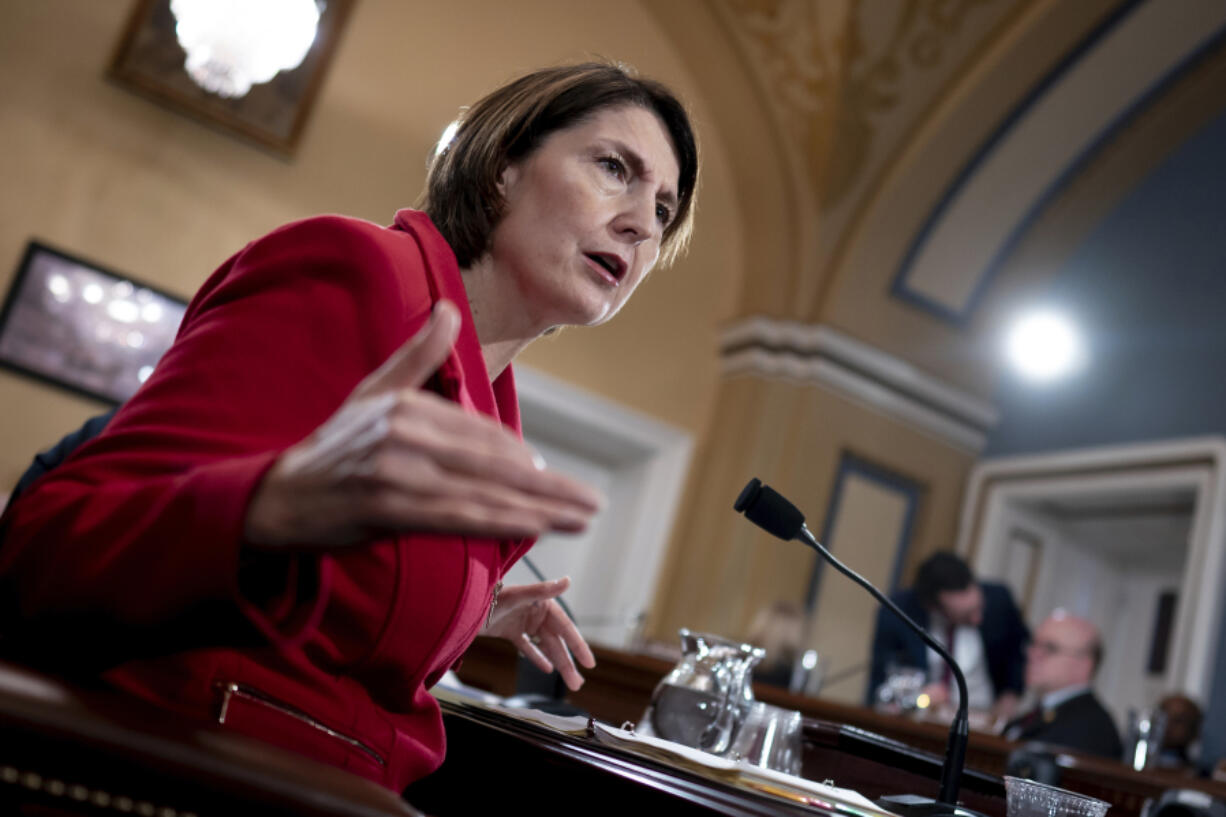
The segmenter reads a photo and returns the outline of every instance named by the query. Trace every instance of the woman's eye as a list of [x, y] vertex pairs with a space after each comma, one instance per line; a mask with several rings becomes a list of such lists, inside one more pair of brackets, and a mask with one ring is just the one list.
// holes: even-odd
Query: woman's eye
[[657, 205], [656, 212], [657, 218], [661, 224], [667, 227], [671, 220], [672, 214], [670, 209], [664, 205]]
[[608, 171], [612, 175], [623, 181], [626, 175], [625, 166], [621, 160], [616, 157], [609, 156], [599, 158], [598, 163]]

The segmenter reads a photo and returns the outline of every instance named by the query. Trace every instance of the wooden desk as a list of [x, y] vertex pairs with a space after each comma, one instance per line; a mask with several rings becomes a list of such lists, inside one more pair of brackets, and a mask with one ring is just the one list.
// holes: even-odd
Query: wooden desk
[[392, 792], [363, 778], [210, 725], [185, 722], [128, 695], [66, 683], [17, 666], [0, 663], [0, 814], [23, 814], [28, 806], [38, 814], [122, 814], [188, 817], [211, 815], [294, 815], [298, 817], [413, 817], [418, 814]]
[[[754, 684], [755, 696], [760, 700], [802, 712], [807, 719], [805, 774], [820, 780], [832, 776], [838, 784], [855, 788], [870, 797], [905, 791], [934, 797], [949, 727], [822, 699], [796, 696], [770, 686]], [[1110, 817], [1138, 817], [1146, 800], [1169, 788], [1193, 788], [1226, 800], [1226, 784], [1158, 771], [1137, 772], [1121, 763], [1054, 749], [1061, 772], [1060, 786], [1111, 802]], [[602, 721], [619, 724], [641, 718], [656, 684], [673, 666], [672, 662], [595, 645], [596, 669], [585, 672], [586, 685], [567, 699]], [[995, 735], [971, 732], [962, 797], [969, 807], [991, 814], [1003, 792], [999, 778], [1010, 754], [1020, 746]], [[514, 694], [516, 653], [505, 640], [478, 639], [466, 655], [458, 674], [467, 683], [504, 695]]]
[[577, 814], [677, 815], [732, 815], [736, 817], [795, 817], [833, 814], [818, 808], [797, 804], [746, 789], [634, 753], [602, 744], [590, 737], [574, 737], [482, 709], [444, 702], [443, 709], [449, 744], [446, 760], [440, 770], [409, 787], [405, 798], [436, 817], [510, 813], [565, 817]]
[[[854, 789], [872, 799], [888, 794], [911, 793], [929, 797], [937, 794], [942, 757], [851, 726], [806, 717], [803, 737], [804, 745], [803, 776], [816, 780], [833, 780], [836, 785]], [[598, 665], [595, 671], [585, 672], [587, 681], [581, 690], [567, 699], [602, 721], [618, 724], [639, 719], [657, 683], [673, 664], [654, 658], [595, 647]], [[458, 673], [464, 682], [504, 695], [513, 694], [516, 653], [505, 641], [481, 639], [468, 653]], [[1004, 786], [999, 777], [970, 770], [964, 776], [959, 798], [965, 805], [992, 817], [1005, 817]], [[456, 772], [446, 769], [454, 760], [457, 745], [482, 739], [464, 724], [453, 736], [454, 721], [448, 717], [449, 753], [444, 768], [444, 780]], [[415, 787], [410, 790], [409, 800], [428, 810], [434, 808], [432, 799], [424, 798]]]

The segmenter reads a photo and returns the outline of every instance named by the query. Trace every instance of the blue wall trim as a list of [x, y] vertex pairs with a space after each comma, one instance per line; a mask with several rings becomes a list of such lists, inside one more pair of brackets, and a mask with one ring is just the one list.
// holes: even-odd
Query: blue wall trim
[[[844, 450], [841, 456], [833, 488], [826, 512], [820, 537], [822, 544], [832, 551], [830, 537], [841, 506], [844, 485], [847, 478], [852, 475], [861, 477], [877, 483], [888, 489], [904, 495], [906, 502], [906, 510], [891, 572], [887, 594], [897, 590], [913, 531], [915, 518], [922, 490], [921, 484]], [[805, 605], [807, 612], [812, 613], [815, 609], [822, 576], [826, 562], [820, 556], [814, 564], [806, 594]]]
[[962, 311], [956, 311], [908, 288], [905, 279], [930, 234], [963, 187], [1010, 130], [1051, 87], [1121, 21], [1147, 0], [1128, 0], [1102, 22], [1058, 64], [1052, 69], [1002, 122], [953, 180], [912, 241], [892, 282], [890, 292], [893, 297], [928, 312], [940, 320], [958, 326], [965, 326], [1003, 264], [1042, 212], [1070, 182], [1118, 132], [1138, 115], [1158, 96], [1206, 56], [1220, 46], [1226, 37], [1226, 27], [1221, 28], [1201, 46], [1155, 82], [1100, 132], [1036, 200], [993, 256]]

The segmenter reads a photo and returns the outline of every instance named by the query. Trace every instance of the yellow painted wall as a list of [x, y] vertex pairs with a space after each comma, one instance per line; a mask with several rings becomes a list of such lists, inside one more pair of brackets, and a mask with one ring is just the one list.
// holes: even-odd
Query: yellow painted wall
[[[648, 628], [649, 635], [671, 642], [680, 626], [741, 636], [757, 611], [777, 599], [802, 600], [817, 556], [798, 542], [784, 543], [764, 533], [733, 511], [732, 503], [749, 478], [759, 476], [802, 508], [812, 530], [820, 535], [844, 450], [922, 486], [904, 576], [907, 583], [914, 565], [936, 549], [952, 549], [965, 478], [975, 458], [886, 416], [818, 386], [739, 375], [727, 380], [720, 391], [714, 429], [700, 452]], [[847, 546], [839, 554], [854, 570], [871, 574], [881, 567], [873, 556]]]
[[[338, 212], [388, 224], [397, 208], [410, 205], [420, 193], [428, 151], [459, 108], [507, 79], [541, 65], [600, 56], [625, 61], [673, 86], [694, 107], [705, 163], [695, 249], [679, 266], [652, 274], [633, 303], [608, 327], [569, 331], [529, 349], [523, 362], [701, 436], [707, 424], [717, 380], [714, 328], [732, 312], [741, 273], [741, 224], [725, 147], [716, 131], [701, 126], [712, 119], [695, 82], [652, 16], [637, 4], [562, 0], [407, 2], [400, 0], [358, 0], [295, 158], [282, 160], [123, 90], [103, 79], [104, 70], [134, 3], [127, 0], [59, 0], [4, 4], [0, 18], [0, 285], [7, 288], [27, 240], [33, 237], [188, 297], [220, 262], [251, 239], [284, 222], [322, 212]], [[0, 494], [10, 487], [34, 453], [101, 409], [100, 405], [0, 370]]]

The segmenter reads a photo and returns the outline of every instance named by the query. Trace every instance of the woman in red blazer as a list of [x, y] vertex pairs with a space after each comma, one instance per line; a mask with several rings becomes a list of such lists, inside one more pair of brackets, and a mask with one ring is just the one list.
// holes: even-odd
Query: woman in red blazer
[[249, 244], [222, 265], [193, 298], [174, 344], [146, 383], [100, 434], [32, 486], [6, 513], [0, 571], [4, 644], [66, 667], [98, 674], [108, 683], [187, 716], [200, 717], [365, 776], [398, 790], [437, 767], [445, 749], [439, 707], [427, 691], [480, 632], [506, 637], [544, 669], [557, 668], [573, 689], [583, 682], [571, 658], [591, 667], [591, 650], [553, 600], [566, 581], [499, 590], [501, 577], [543, 531], [580, 531], [601, 502], [592, 490], [546, 468], [521, 438], [511, 359], [532, 340], [558, 326], [599, 324], [617, 312], [659, 258], [672, 259], [689, 239], [698, 157], [685, 110], [666, 89], [609, 64], [588, 64], [540, 70], [495, 91], [465, 112], [453, 141], [432, 161], [422, 211], [401, 210], [390, 228], [332, 215], [295, 222]]

